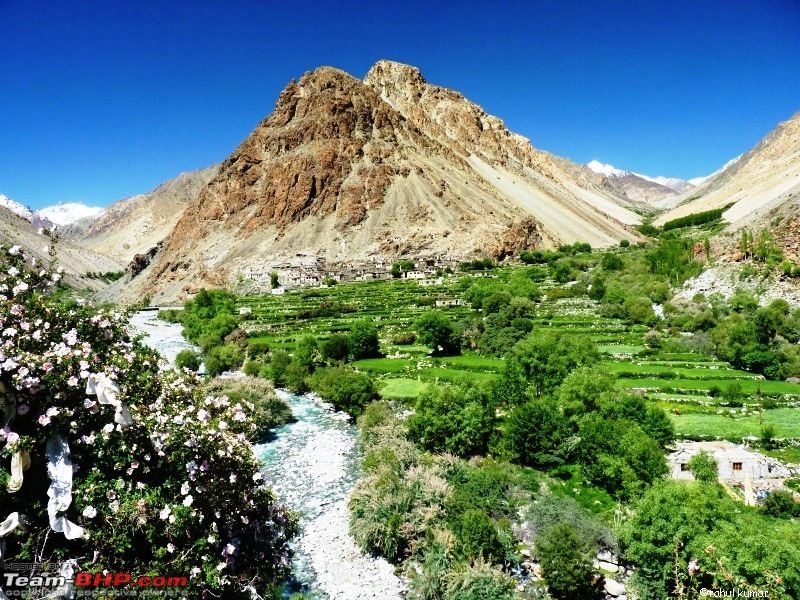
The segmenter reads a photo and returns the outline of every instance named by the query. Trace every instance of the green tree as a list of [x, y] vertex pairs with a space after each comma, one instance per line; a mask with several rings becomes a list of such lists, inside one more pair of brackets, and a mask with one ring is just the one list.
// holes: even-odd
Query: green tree
[[621, 271], [624, 267], [624, 263], [621, 257], [613, 253], [609, 252], [603, 256], [601, 263], [602, 269], [606, 271]]
[[536, 468], [551, 467], [563, 461], [558, 455], [559, 446], [570, 432], [561, 413], [553, 402], [543, 399], [534, 399], [516, 407], [507, 418], [504, 429], [504, 445], [515, 463]]
[[513, 358], [520, 364], [525, 378], [533, 384], [534, 392], [538, 397], [551, 392], [561, 384], [569, 373], [579, 366], [593, 364], [599, 361], [600, 356], [595, 344], [588, 337], [564, 335], [557, 332], [542, 332], [534, 331], [514, 347]]
[[800, 506], [794, 500], [792, 492], [780, 489], [770, 492], [763, 501], [760, 507], [760, 511], [767, 515], [778, 518], [790, 518], [796, 516], [800, 516]]
[[313, 373], [319, 361], [320, 355], [316, 339], [310, 335], [304, 335], [299, 341], [296, 349], [294, 353], [294, 360], [309, 373]]
[[270, 285], [272, 289], [275, 289], [279, 287], [279, 277], [277, 272], [273, 271], [271, 272], [270, 273]]
[[236, 299], [234, 295], [222, 289], [207, 290], [201, 289], [194, 299], [185, 303], [183, 319], [183, 335], [196, 344], [201, 337], [211, 337], [216, 338], [220, 341], [237, 327], [239, 320], [235, 314], [236, 306]]
[[296, 394], [303, 394], [309, 391], [308, 378], [310, 374], [308, 367], [301, 363], [295, 358], [289, 363], [284, 372], [283, 377], [286, 387], [292, 392]]
[[361, 414], [369, 403], [376, 401], [379, 397], [373, 382], [368, 375], [347, 371], [334, 379], [330, 386], [330, 400], [338, 410], [342, 410], [355, 417]]
[[486, 388], [469, 383], [465, 385], [455, 385], [446, 387], [430, 386], [420, 394], [415, 407], [415, 414], [408, 418], [407, 423], [410, 438], [427, 450], [434, 452], [447, 452], [460, 456], [467, 457], [479, 454], [485, 454], [496, 422], [496, 412], [491, 402], [491, 396]]
[[642, 324], [650, 326], [656, 323], [658, 319], [652, 307], [652, 304], [649, 298], [641, 297], [630, 297], [625, 300], [623, 305], [627, 318], [631, 323]]
[[285, 374], [287, 368], [292, 361], [291, 356], [286, 352], [282, 350], [275, 350], [272, 354], [270, 362], [270, 374], [274, 387], [283, 387], [286, 385]]
[[572, 417], [596, 410], [599, 405], [600, 397], [615, 390], [615, 377], [602, 365], [580, 366], [569, 373], [557, 389], [556, 396], [565, 416]]
[[770, 424], [766, 424], [761, 428], [761, 432], [760, 441], [762, 448], [769, 450], [773, 450], [777, 444], [775, 443], [776, 431], [774, 425]]
[[606, 293], [606, 287], [603, 278], [599, 276], [595, 276], [592, 280], [588, 295], [592, 299], [598, 301], [602, 301]]
[[341, 334], [334, 334], [328, 339], [322, 342], [320, 348], [322, 356], [329, 361], [338, 362], [342, 362], [346, 361], [350, 353], [350, 349], [349, 345], [348, 336]]
[[548, 586], [549, 593], [558, 600], [589, 599], [599, 597], [599, 589], [594, 577], [592, 566], [592, 556], [596, 551], [595, 547], [586, 548], [587, 540], [581, 538], [573, 526], [567, 523], [560, 523], [550, 528], [536, 539], [536, 553], [541, 563], [543, 577]]
[[456, 335], [455, 329], [451, 321], [442, 311], [432, 310], [425, 313], [416, 321], [415, 326], [418, 336], [418, 340], [423, 344], [433, 348], [433, 355], [444, 356], [458, 354], [459, 350], [458, 339]]
[[380, 356], [378, 335], [376, 327], [370, 321], [361, 321], [354, 324], [350, 331], [348, 338], [349, 348], [354, 360], [377, 357]]
[[467, 558], [483, 558], [492, 562], [496, 562], [502, 559], [504, 552], [503, 547], [498, 538], [496, 524], [482, 509], [468, 509], [462, 514], [456, 529], [457, 537], [461, 551]]

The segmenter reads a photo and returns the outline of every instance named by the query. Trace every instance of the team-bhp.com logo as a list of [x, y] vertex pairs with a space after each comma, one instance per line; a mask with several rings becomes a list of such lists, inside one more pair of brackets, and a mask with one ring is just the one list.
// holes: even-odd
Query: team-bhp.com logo
[[40, 576], [34, 576], [21, 573], [4, 573], [4, 590], [0, 590], [0, 599], [3, 591], [7, 597], [35, 598], [39, 596], [30, 592], [35, 589], [66, 590], [73, 587], [75, 597], [103, 597], [130, 596], [185, 597], [188, 580], [186, 576], [146, 576], [134, 577], [129, 573], [92, 573], [80, 572], [70, 578], [48, 574]]

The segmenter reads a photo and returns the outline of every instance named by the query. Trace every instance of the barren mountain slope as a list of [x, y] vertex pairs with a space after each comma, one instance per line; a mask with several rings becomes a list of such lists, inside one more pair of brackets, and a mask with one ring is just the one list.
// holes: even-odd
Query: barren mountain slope
[[118, 201], [107, 208], [99, 215], [85, 218], [59, 229], [63, 238], [83, 247], [91, 249], [126, 264], [136, 255], [145, 253], [169, 235], [186, 207], [218, 172], [219, 164], [204, 169], [182, 174], [160, 185], [151, 192]]
[[[57, 250], [58, 256], [58, 264], [64, 268], [64, 277], [66, 284], [77, 289], [89, 288], [93, 290], [103, 289], [107, 285], [98, 279], [86, 277], [86, 273], [104, 273], [121, 271], [124, 267], [122, 264], [109, 258], [62, 240], [58, 244]], [[0, 242], [7, 244], [23, 245], [40, 263], [49, 264], [49, 257], [47, 251], [49, 239], [38, 233], [36, 227], [28, 221], [5, 207], [0, 207]]]
[[[617, 243], [621, 238], [638, 238], [629, 228], [641, 218], [623, 206], [626, 201], [606, 191], [590, 170], [533, 149], [527, 140], [508, 131], [502, 123], [456, 93], [426, 84], [416, 69], [381, 60], [363, 82], [339, 70], [326, 67], [308, 73], [282, 91], [275, 109], [221, 166], [218, 174], [187, 208], [149, 268], [119, 289], [123, 296], [151, 295], [155, 301], [173, 300], [208, 285], [224, 285], [244, 273], [262, 271], [272, 263], [301, 255], [321, 258], [337, 264], [380, 257], [448, 255], [464, 257], [489, 253], [498, 257], [527, 248], [551, 246], [560, 242], [586, 241], [598, 247]], [[403, 98], [414, 94], [418, 104]]]
[[800, 112], [787, 121], [780, 124], [752, 149], [735, 162], [683, 196], [683, 202], [654, 221], [658, 225], [670, 220], [690, 214], [723, 207], [729, 204], [734, 204], [723, 213], [723, 218], [729, 223], [728, 232], [746, 228], [760, 228], [765, 226], [772, 216], [781, 211], [786, 202], [800, 193]]

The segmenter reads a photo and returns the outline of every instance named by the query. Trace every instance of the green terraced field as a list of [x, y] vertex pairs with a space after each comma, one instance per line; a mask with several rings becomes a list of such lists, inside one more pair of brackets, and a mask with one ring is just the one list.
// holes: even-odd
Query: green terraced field
[[[761, 432], [758, 411], [742, 416], [738, 409], [733, 417], [729, 411], [724, 414], [693, 414], [669, 415], [675, 426], [677, 436], [694, 437], [718, 437], [730, 440], [738, 440], [744, 437], [751, 436], [758, 437]], [[764, 411], [763, 425], [770, 424], [774, 426], [776, 437], [783, 438], [800, 438], [800, 409], [794, 408], [780, 408]]]
[[[331, 287], [300, 290], [276, 296], [270, 294], [239, 298], [239, 306], [249, 306], [253, 312], [244, 323], [252, 342], [266, 342], [273, 348], [293, 351], [302, 335], [312, 335], [321, 341], [336, 333], [347, 333], [355, 322], [368, 319], [377, 327], [385, 358], [362, 360], [352, 363], [355, 368], [376, 378], [381, 396], [412, 402], [429, 382], [450, 382], [466, 377], [487, 382], [498, 377], [504, 366], [503, 359], [466, 352], [462, 356], [431, 358], [429, 349], [420, 345], [399, 345], [392, 342], [399, 335], [413, 329], [414, 322], [438, 299], [463, 298], [465, 286], [461, 276], [444, 277], [443, 285], [425, 287], [412, 280], [399, 280], [346, 283]], [[672, 413], [679, 435], [738, 438], [760, 434], [756, 416], [738, 416], [734, 419], [717, 414], [718, 410], [728, 410], [721, 396], [711, 397], [708, 392], [715, 386], [722, 391], [737, 381], [743, 394], [741, 402], [751, 405], [756, 404], [758, 389], [765, 396], [777, 399], [779, 408], [765, 412], [781, 436], [800, 437], [800, 411], [785, 407], [786, 399], [800, 398], [800, 384], [764, 380], [759, 376], [734, 368], [713, 356], [695, 352], [647, 352], [643, 342], [647, 327], [600, 315], [597, 303], [584, 297], [552, 300], [543, 297], [532, 320], [534, 328], [590, 337], [606, 356], [604, 366], [617, 375], [619, 387], [646, 390], [648, 401], [656, 403]], [[476, 313], [467, 305], [443, 309], [454, 321]], [[495, 271], [497, 278], [505, 281], [515, 270], [508, 268]], [[540, 284], [542, 291], [558, 286], [549, 280]]]

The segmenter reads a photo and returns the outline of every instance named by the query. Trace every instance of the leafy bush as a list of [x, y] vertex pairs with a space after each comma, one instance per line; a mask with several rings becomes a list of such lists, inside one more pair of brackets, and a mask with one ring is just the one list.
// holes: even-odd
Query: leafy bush
[[270, 348], [269, 344], [265, 342], [251, 342], [248, 351], [249, 358], [254, 359], [265, 357], [269, 354]]
[[348, 338], [348, 336], [341, 334], [334, 334], [327, 340], [323, 341], [320, 347], [321, 353], [324, 358], [335, 362], [346, 361], [350, 353], [350, 348]]
[[779, 518], [788, 518], [800, 516], [800, 506], [794, 500], [793, 495], [789, 490], [775, 490], [768, 494], [761, 504], [760, 509], [764, 514]]
[[224, 372], [237, 369], [241, 366], [244, 360], [244, 354], [238, 345], [230, 345], [216, 346], [208, 351], [205, 358], [205, 365], [207, 374], [213, 377], [219, 375]]
[[601, 266], [604, 270], [609, 271], [618, 271], [624, 269], [624, 263], [622, 259], [618, 255], [609, 252], [604, 255], [601, 262]]
[[180, 369], [186, 369], [197, 372], [201, 364], [201, 357], [194, 351], [190, 349], [184, 349], [178, 353], [175, 359], [175, 365]]
[[359, 416], [370, 403], [377, 400], [379, 396], [372, 380], [369, 376], [344, 368], [321, 370], [319, 376], [314, 378], [309, 385], [324, 398], [332, 403], [338, 410], [342, 410], [354, 417]]
[[[275, 593], [289, 572], [288, 540], [297, 531], [296, 518], [276, 503], [273, 494], [261, 483], [261, 474], [248, 439], [254, 424], [254, 407], [201, 393], [194, 378], [171, 371], [159, 372], [157, 355], [128, 338], [125, 316], [81, 303], [68, 308], [50, 301], [48, 291], [61, 274], [27, 270], [27, 255], [17, 246], [0, 250], [0, 285], [5, 291], [0, 300], [4, 326], [0, 340], [0, 352], [4, 358], [0, 387], [16, 416], [3, 431], [3, 454], [30, 460], [30, 467], [11, 489], [0, 489], [0, 505], [5, 513], [23, 512], [28, 526], [5, 538], [4, 560], [18, 561], [56, 564], [74, 558], [82, 570], [163, 574], [165, 561], [177, 561], [186, 568], [189, 597], [213, 596], [240, 599], [251, 597], [246, 588], [252, 585], [265, 596]], [[56, 519], [47, 514], [48, 454], [64, 452], [71, 477], [71, 496]]]
[[512, 600], [515, 596], [514, 592], [515, 584], [514, 580], [499, 569], [480, 559], [466, 566], [455, 569], [447, 577], [447, 592], [446, 599], [451, 600]]
[[495, 523], [482, 509], [469, 509], [462, 514], [455, 531], [461, 552], [470, 559], [483, 558], [492, 562], [502, 559], [504, 551], [497, 534]]
[[693, 475], [697, 480], [709, 483], [717, 481], [718, 475], [718, 467], [717, 462], [709, 452], [705, 451], [701, 451], [690, 459], [688, 463], [688, 467]]
[[263, 362], [255, 360], [249, 360], [244, 363], [243, 369], [242, 369], [245, 375], [253, 377], [257, 377], [261, 371], [265, 366]]
[[417, 338], [416, 334], [412, 331], [405, 331], [396, 335], [392, 340], [392, 344], [403, 345], [412, 345], [416, 342]]

